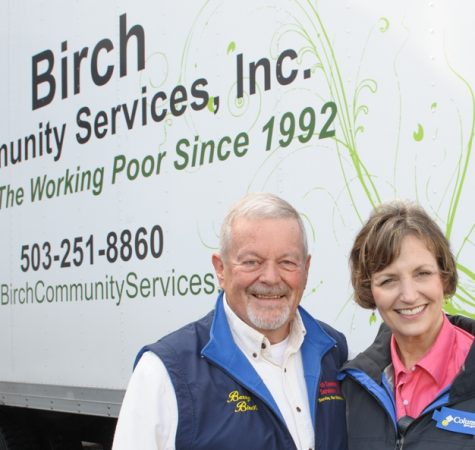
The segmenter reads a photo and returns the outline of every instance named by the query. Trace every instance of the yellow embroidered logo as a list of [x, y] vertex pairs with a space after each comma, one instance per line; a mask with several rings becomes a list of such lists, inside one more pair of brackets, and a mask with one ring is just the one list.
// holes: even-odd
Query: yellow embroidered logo
[[234, 412], [237, 413], [252, 411], [257, 411], [259, 407], [251, 402], [253, 402], [251, 396], [247, 395], [242, 395], [236, 390], [228, 393], [227, 403], [234, 403]]
[[322, 403], [326, 401], [337, 400], [343, 400], [345, 399], [341, 396], [337, 395], [330, 395], [332, 396], [327, 396], [319, 397], [318, 400], [319, 403]]

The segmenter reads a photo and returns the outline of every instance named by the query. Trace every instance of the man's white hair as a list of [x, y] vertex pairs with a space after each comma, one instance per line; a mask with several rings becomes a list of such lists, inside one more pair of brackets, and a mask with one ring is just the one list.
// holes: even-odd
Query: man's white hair
[[220, 254], [223, 259], [227, 258], [231, 242], [232, 228], [235, 221], [240, 218], [255, 219], [295, 219], [298, 223], [301, 232], [302, 242], [305, 258], [308, 254], [308, 246], [305, 228], [302, 220], [299, 214], [292, 205], [275, 194], [262, 192], [260, 193], [250, 193], [246, 195], [233, 205], [225, 217], [221, 227], [220, 240]]

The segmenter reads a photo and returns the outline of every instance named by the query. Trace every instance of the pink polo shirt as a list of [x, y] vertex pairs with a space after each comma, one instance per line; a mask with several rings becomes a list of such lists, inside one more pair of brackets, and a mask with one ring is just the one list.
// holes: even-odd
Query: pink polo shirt
[[393, 335], [391, 339], [391, 353], [394, 372], [394, 385], [397, 419], [407, 415], [416, 418], [436, 397], [439, 392], [450, 384], [458, 373], [467, 356], [473, 341], [474, 336], [451, 324], [444, 314], [443, 325], [433, 345], [426, 355], [411, 368], [406, 370], [396, 351], [396, 342]]

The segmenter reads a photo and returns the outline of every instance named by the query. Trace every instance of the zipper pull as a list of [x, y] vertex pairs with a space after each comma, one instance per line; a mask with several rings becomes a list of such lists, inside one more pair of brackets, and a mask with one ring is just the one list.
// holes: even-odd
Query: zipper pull
[[404, 436], [402, 436], [400, 435], [397, 440], [396, 443], [395, 450], [401, 450], [403, 449], [404, 441]]
[[398, 434], [398, 438], [396, 442], [396, 450], [401, 450], [403, 449], [404, 441], [404, 437], [409, 427], [414, 421], [415, 419], [409, 416], [404, 416], [399, 419], [397, 424]]

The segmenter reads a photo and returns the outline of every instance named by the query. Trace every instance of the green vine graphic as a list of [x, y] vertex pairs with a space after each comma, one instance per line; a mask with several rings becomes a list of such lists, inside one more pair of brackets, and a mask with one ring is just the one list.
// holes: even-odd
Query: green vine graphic
[[[351, 88], [346, 81], [350, 74], [345, 74], [334, 43], [340, 36], [330, 34], [315, 0], [295, 0], [287, 5], [288, 20], [275, 31], [269, 52], [275, 60], [286, 39], [291, 36], [298, 55], [296, 62], [308, 64], [310, 59], [312, 80], [305, 82], [311, 85], [312, 94], [323, 101], [331, 101], [336, 105], [335, 136], [319, 146], [332, 146], [337, 154], [337, 166], [342, 182], [342, 192], [338, 194], [326, 192], [335, 206], [336, 213], [345, 221], [337, 203], [342, 196], [346, 197], [359, 223], [363, 223], [366, 218], [362, 212], [374, 207], [383, 202], [383, 183], [391, 185], [394, 197], [398, 194], [397, 172], [402, 170], [400, 146], [403, 138], [408, 139], [416, 150], [427, 144], [431, 135], [430, 128], [424, 120], [416, 120], [409, 124], [403, 123], [401, 82], [398, 70], [399, 59], [405, 40], [395, 57], [391, 80], [380, 80], [386, 83], [393, 83], [400, 102], [390, 105], [396, 109], [395, 120], [391, 123], [394, 150], [393, 161], [387, 158], [380, 164], [387, 166], [393, 163], [393, 179], [389, 182], [377, 176], [380, 167], [372, 167], [365, 159], [365, 151], [360, 148], [361, 137], [366, 133], [366, 126], [374, 117], [368, 105], [369, 99], [378, 98], [380, 81], [369, 75], [363, 75], [363, 62], [370, 44], [379, 37], [388, 35], [392, 29], [391, 17], [380, 17], [371, 28], [363, 45], [354, 83]], [[445, 304], [445, 311], [452, 314], [461, 314], [475, 318], [475, 273], [464, 259], [474, 245], [472, 234], [475, 228], [475, 223], [467, 224], [458, 219], [461, 211], [461, 200], [471, 164], [473, 141], [475, 130], [475, 95], [470, 84], [451, 64], [446, 55], [446, 65], [456, 82], [461, 83], [469, 95], [471, 106], [468, 131], [461, 125], [468, 120], [459, 116], [460, 132], [460, 150], [457, 156], [455, 142], [450, 150], [453, 176], [447, 178], [443, 198], [435, 208], [432, 204], [427, 181], [425, 194], [432, 213], [437, 217], [449, 240], [455, 236], [465, 236], [455, 250], [460, 278], [456, 295]], [[304, 152], [314, 151], [314, 145], [298, 143], [294, 135], [295, 146], [285, 152], [279, 143], [275, 143], [249, 175], [248, 189], [264, 188], [289, 159]], [[256, 125], [262, 111], [264, 92], [258, 81], [256, 94], [251, 98], [246, 91], [241, 99], [234, 97], [235, 85], [229, 87], [227, 106], [229, 114], [236, 118], [246, 118], [247, 128], [251, 131]], [[234, 36], [222, 44], [222, 53], [230, 58], [243, 50], [238, 36]], [[208, 20], [221, 4], [208, 1], [200, 12]], [[187, 42], [182, 61], [185, 70], [190, 54], [191, 35], [197, 30], [193, 29]], [[429, 101], [427, 111], [435, 114], [441, 107], [440, 102]], [[304, 214], [312, 232], [316, 236], [315, 227]], [[270, 4], [265, 6], [270, 12], [280, 8]], [[314, 186], [304, 196], [322, 189]], [[419, 200], [419, 192], [416, 184], [414, 198]], [[369, 323], [375, 324], [375, 316], [370, 316]], [[417, 173], [414, 167], [414, 176], [417, 182]], [[348, 298], [344, 308], [351, 304]], [[268, 175], [263, 175], [265, 167]]]
[[[340, 166], [354, 210], [361, 221], [361, 217], [351, 189], [349, 181], [355, 175], [372, 208], [381, 202], [377, 187], [358, 150], [357, 134], [364, 131], [363, 127], [357, 123], [361, 113], [369, 115], [368, 106], [360, 103], [360, 95], [364, 90], [368, 90], [375, 95], [377, 91], [377, 84], [375, 80], [369, 79], [364, 79], [357, 84], [352, 100], [346, 92], [340, 67], [328, 33], [314, 3], [309, 0], [304, 4], [298, 1], [296, 3], [307, 15], [312, 17], [310, 29], [306, 29], [301, 23], [297, 24], [296, 32], [305, 38], [306, 44], [303, 51], [310, 51], [314, 56], [317, 62], [316, 67], [321, 70], [327, 83], [331, 97], [338, 106], [338, 120], [340, 125], [341, 135], [335, 138], [335, 144], [340, 155], [342, 151], [349, 153], [355, 174], [349, 174], [340, 160]], [[471, 127], [469, 133], [469, 138], [465, 149], [461, 153], [457, 166], [457, 172], [455, 181], [451, 187], [450, 203], [445, 228], [446, 237], [450, 240], [455, 224], [460, 205], [460, 200], [470, 163], [475, 129], [475, 98], [473, 90], [467, 81], [449, 64], [452, 73], [464, 84], [470, 95], [472, 111]], [[466, 266], [461, 260], [463, 246], [469, 244], [473, 245], [471, 238], [475, 223], [466, 235], [462, 245], [457, 252], [457, 266], [461, 275], [457, 293], [451, 301], [447, 302], [445, 308], [446, 312], [453, 314], [461, 314], [475, 318], [475, 313], [471, 310], [475, 305], [474, 285], [475, 279], [475, 273]], [[417, 142], [424, 140], [424, 128], [422, 124], [417, 124], [417, 128], [413, 133], [413, 139]], [[387, 18], [381, 18], [379, 31], [386, 32], [391, 24]], [[431, 110], [435, 110], [438, 105], [434, 102], [431, 106]]]
[[[358, 183], [371, 207], [381, 204], [381, 198], [376, 183], [359, 150], [357, 135], [364, 132], [364, 127], [357, 122], [362, 115], [370, 115], [368, 106], [361, 102], [362, 93], [366, 91], [377, 95], [377, 82], [369, 77], [358, 82], [352, 96], [348, 95], [343, 82], [344, 77], [341, 71], [337, 56], [326, 28], [314, 2], [309, 0], [305, 2], [295, 2], [305, 18], [305, 24], [294, 15], [295, 23], [287, 26], [283, 33], [294, 33], [304, 40], [304, 45], [300, 47], [299, 55], [310, 54], [315, 58], [315, 70], [320, 71], [326, 83], [330, 97], [337, 104], [338, 114], [339, 132], [334, 139], [339, 158], [341, 174], [345, 182], [346, 191], [358, 220], [363, 221], [358, 204], [354, 197], [354, 179]], [[458, 161], [455, 180], [448, 188], [450, 192], [450, 203], [445, 226], [446, 237], [450, 239], [455, 225], [464, 184], [470, 164], [475, 124], [475, 98], [471, 85], [450, 66], [451, 71], [465, 86], [469, 92], [472, 104], [472, 121], [467, 144]], [[462, 262], [462, 250], [465, 245], [472, 245], [471, 236], [475, 225], [472, 225], [457, 253], [457, 265], [461, 276], [457, 293], [445, 306], [446, 312], [474, 317], [475, 298], [474, 291], [475, 273]], [[424, 140], [424, 126], [419, 122], [411, 134], [416, 143]], [[386, 33], [390, 27], [390, 21], [384, 17], [377, 23], [380, 33]], [[351, 173], [343, 163], [344, 156], [349, 156], [352, 164]], [[430, 107], [433, 112], [437, 109], [437, 103], [433, 102]], [[372, 315], [369, 323], [375, 323]]]

